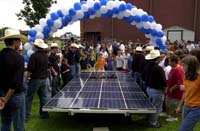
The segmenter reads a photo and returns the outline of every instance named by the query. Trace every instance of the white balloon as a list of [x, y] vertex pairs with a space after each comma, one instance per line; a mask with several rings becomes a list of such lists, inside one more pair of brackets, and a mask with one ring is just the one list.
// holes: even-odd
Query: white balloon
[[39, 32], [37, 32], [36, 37], [36, 39], [44, 39], [44, 37], [43, 33]]
[[24, 49], [28, 51], [29, 50], [33, 49], [33, 44], [32, 44], [28, 42], [24, 44]]
[[113, 3], [114, 5], [113, 6], [118, 8], [120, 4], [120, 1], [119, 0], [115, 0]]
[[39, 21], [39, 24], [44, 27], [46, 24], [46, 19], [45, 18], [41, 18]]
[[99, 18], [101, 17], [101, 11], [99, 10], [95, 12], [95, 16]]
[[145, 12], [141, 9], [138, 9], [137, 11], [137, 15], [141, 16], [145, 13], [142, 12]]
[[92, 0], [87, 0], [87, 3], [85, 3], [89, 6], [87, 7], [93, 7], [94, 5], [94, 1]]
[[125, 4], [126, 6], [126, 2], [124, 1], [120, 1], [119, 0], [120, 4]]
[[138, 29], [144, 26], [143, 25], [142, 23], [138, 23], [137, 25], [136, 23], [136, 26]]
[[130, 10], [132, 11], [130, 12], [132, 16], [133, 16], [137, 15], [137, 10], [139, 9], [134, 8]]
[[27, 51], [27, 56], [30, 57], [31, 57], [31, 55], [36, 51], [33, 51], [32, 49]]
[[133, 21], [131, 24], [132, 25], [136, 25], [137, 23]]
[[35, 30], [38, 32], [42, 32], [43, 28], [42, 26], [37, 24], [35, 27]]
[[141, 22], [143, 23], [143, 26], [145, 29], [149, 29], [151, 25], [151, 23], [149, 22]]
[[76, 13], [76, 17], [79, 19], [82, 19], [84, 17], [84, 13], [80, 10], [79, 9]]
[[114, 8], [114, 1], [108, 1], [106, 7], [111, 10]]
[[88, 10], [88, 5], [84, 4], [81, 6], [81, 10], [84, 12], [87, 12]]
[[160, 31], [162, 30], [162, 25], [161, 24], [157, 24], [156, 29]]
[[148, 34], [145, 34], [146, 39], [147, 38], [150, 38]]
[[95, 17], [95, 15], [90, 15], [90, 19], [94, 19]]
[[117, 15], [115, 14], [111, 17], [113, 18], [117, 18]]
[[107, 13], [108, 9], [107, 10], [106, 6], [101, 6], [101, 9], [100, 10], [102, 14], [103, 14]]
[[124, 13], [119, 13], [117, 16], [118, 19], [122, 19], [124, 17], [123, 14]]
[[61, 9], [61, 10], [64, 15], [68, 15], [68, 9], [64, 8]]
[[166, 36], [164, 36], [161, 38], [163, 42], [166, 42], [167, 39]]
[[61, 18], [60, 18], [54, 21], [54, 27], [58, 29], [62, 26]]
[[156, 29], [157, 25], [155, 22], [151, 23], [150, 29], [151, 28], [152, 29]]
[[127, 10], [123, 12], [123, 14], [125, 17], [129, 17], [131, 14], [132, 13], [128, 10]]

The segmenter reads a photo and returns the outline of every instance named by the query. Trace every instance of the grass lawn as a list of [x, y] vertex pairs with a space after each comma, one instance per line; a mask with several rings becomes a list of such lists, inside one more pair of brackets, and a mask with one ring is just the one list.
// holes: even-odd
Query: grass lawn
[[[142, 114], [134, 114], [129, 117], [125, 117], [124, 115], [112, 115], [92, 114], [94, 115], [88, 114], [75, 114], [74, 116], [70, 116], [66, 113], [56, 113], [50, 112], [50, 118], [45, 120], [40, 119], [38, 111], [39, 111], [39, 104], [38, 106], [39, 101], [37, 97], [36, 97], [33, 102], [32, 116], [30, 120], [26, 123], [26, 131], [92, 131], [94, 127], [108, 127], [110, 131], [177, 131], [181, 123], [181, 118], [179, 118], [179, 121], [175, 122], [166, 122], [164, 118], [165, 117], [159, 117], [160, 121], [163, 126], [163, 127], [159, 129], [149, 128], [145, 125], [145, 120], [146, 116]], [[199, 131], [200, 129], [200, 121], [196, 126], [194, 131]]]

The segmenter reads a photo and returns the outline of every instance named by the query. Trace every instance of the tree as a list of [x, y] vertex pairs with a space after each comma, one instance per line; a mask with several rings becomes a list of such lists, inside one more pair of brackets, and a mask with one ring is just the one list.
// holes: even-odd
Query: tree
[[40, 19], [43, 18], [45, 18], [46, 14], [48, 13], [52, 3], [54, 3], [55, 0], [54, 1], [52, 0], [23, 0], [24, 8], [23, 10], [22, 8], [18, 14], [16, 14], [19, 20], [24, 20], [26, 24], [30, 26], [31, 27], [32, 27], [37, 24], [38, 24]]

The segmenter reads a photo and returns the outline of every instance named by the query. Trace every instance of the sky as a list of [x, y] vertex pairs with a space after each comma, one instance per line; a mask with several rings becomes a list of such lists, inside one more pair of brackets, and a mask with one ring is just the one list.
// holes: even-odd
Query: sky
[[[30, 29], [25, 23], [24, 21], [20, 20], [20, 21], [18, 20], [16, 15], [15, 14], [20, 12], [20, 9], [24, 9], [23, 8], [22, 0], [0, 0], [0, 28], [4, 27], [8, 27], [17, 29], [26, 30]], [[67, 8], [69, 7], [73, 7], [73, 3], [78, 1], [80, 0], [57, 0], [57, 4], [53, 4], [50, 10], [50, 14], [51, 12], [55, 12], [59, 9]], [[77, 35], [80, 36], [80, 22], [75, 22], [73, 24], [63, 28], [62, 30], [57, 31], [54, 35], [58, 36], [63, 34], [66, 32], [72, 32], [72, 33]]]

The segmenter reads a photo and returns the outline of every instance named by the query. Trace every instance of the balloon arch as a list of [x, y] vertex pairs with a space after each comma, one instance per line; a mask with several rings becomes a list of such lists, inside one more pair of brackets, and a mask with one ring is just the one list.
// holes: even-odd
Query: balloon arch
[[[88, 0], [86, 1], [76, 2], [73, 7], [66, 9], [67, 8], [56, 10], [58, 11], [52, 13], [48, 16], [39, 20], [39, 24], [35, 25], [36, 26], [29, 30], [28, 34], [28, 38], [29, 42], [34, 42], [36, 38], [37, 39], [46, 39], [55, 32], [59, 29], [61, 29], [64, 27], [77, 21], [83, 21], [87, 19], [92, 19], [96, 17], [98, 18], [102, 17], [111, 18], [118, 18], [118, 19], [127, 21], [129, 24], [134, 25], [138, 28], [139, 31], [145, 33], [145, 37], [149, 38], [150, 40], [150, 44], [159, 47], [162, 51], [167, 51], [165, 44], [166, 38], [162, 30], [162, 25], [155, 22], [154, 17], [150, 15], [146, 12], [141, 9], [139, 9], [134, 5], [130, 3], [126, 3], [125, 1], [113, 0]], [[27, 44], [25, 48], [25, 49], [30, 52], [31, 54], [30, 48]], [[27, 46], [27, 48], [29, 47], [29, 49], [26, 49]]]

